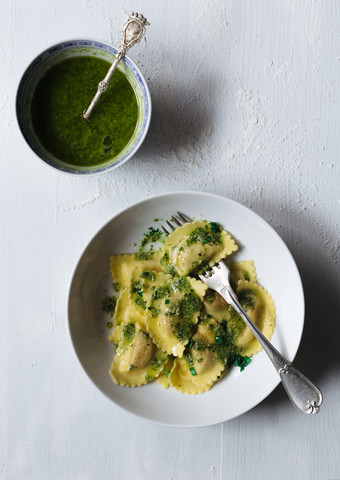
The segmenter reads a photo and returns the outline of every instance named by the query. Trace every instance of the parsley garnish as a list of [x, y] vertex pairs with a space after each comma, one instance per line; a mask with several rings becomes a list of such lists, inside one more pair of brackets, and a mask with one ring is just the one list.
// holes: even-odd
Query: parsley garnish
[[107, 313], [108, 313], [112, 316], [114, 315], [117, 299], [117, 297], [115, 296], [109, 296], [105, 298], [102, 303], [102, 310]]
[[246, 356], [244, 357], [236, 353], [232, 355], [231, 355], [228, 360], [228, 367], [232, 366], [232, 365], [240, 367], [240, 371], [243, 371], [245, 367], [249, 365], [251, 361], [251, 359], [250, 358]]

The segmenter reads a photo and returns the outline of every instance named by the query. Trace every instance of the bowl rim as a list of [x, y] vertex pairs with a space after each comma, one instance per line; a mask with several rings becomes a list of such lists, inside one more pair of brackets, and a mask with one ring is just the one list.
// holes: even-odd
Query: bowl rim
[[78, 171], [59, 167], [59, 166], [45, 160], [32, 148], [22, 129], [18, 114], [19, 106], [19, 94], [21, 85], [24, 78], [30, 68], [38, 58], [57, 46], [69, 43], [82, 41], [87, 42], [95, 42], [111, 48], [117, 53], [118, 49], [111, 42], [102, 40], [94, 37], [76, 37], [70, 39], [58, 41], [46, 48], [36, 55], [32, 59], [23, 70], [20, 76], [20, 79], [17, 86], [15, 98], [15, 112], [16, 121], [22, 136], [32, 152], [39, 158], [42, 163], [50, 169], [54, 170], [66, 175], [86, 176], [89, 175], [94, 176], [103, 174], [122, 165], [132, 157], [139, 149], [143, 143], [148, 132], [151, 121], [152, 111], [152, 103], [149, 88], [146, 80], [136, 63], [132, 60], [130, 56], [126, 55], [122, 58], [123, 63], [125, 58], [131, 62], [142, 81], [149, 106], [148, 114], [146, 117], [146, 121], [144, 131], [139, 140], [137, 147], [124, 158], [103, 168], [98, 168], [93, 170], [83, 171]]
[[90, 245], [113, 220], [127, 211], [145, 202], [168, 196], [185, 195], [193, 196], [198, 194], [206, 198], [211, 197], [226, 200], [231, 203], [251, 211], [253, 215], [266, 223], [270, 230], [279, 241], [281, 245], [291, 258], [293, 266], [297, 274], [297, 279], [302, 301], [301, 307], [302, 321], [300, 328], [300, 333], [295, 352], [290, 360], [292, 364], [297, 354], [301, 344], [305, 323], [305, 298], [302, 280], [298, 266], [288, 246], [273, 226], [268, 223], [263, 217], [251, 208], [227, 196], [220, 194], [205, 191], [185, 190], [175, 190], [146, 196], [129, 204], [112, 215], [102, 226], [97, 229], [86, 243], [81, 252], [76, 258], [76, 262], [71, 272], [68, 284], [68, 291], [66, 305], [66, 311], [68, 338], [74, 356], [77, 360], [78, 364], [92, 385], [97, 390], [112, 404], [122, 412], [133, 417], [139, 421], [163, 427], [174, 428], [199, 428], [211, 426], [226, 422], [236, 418], [251, 410], [264, 401], [277, 387], [280, 383], [280, 377], [278, 376], [266, 396], [260, 401], [255, 403], [248, 409], [242, 412], [238, 415], [230, 419], [194, 425], [177, 424], [157, 421], [140, 415], [117, 403], [93, 380], [83, 364], [76, 347], [74, 336], [72, 332], [70, 311], [71, 307], [71, 295], [74, 278], [83, 257]]

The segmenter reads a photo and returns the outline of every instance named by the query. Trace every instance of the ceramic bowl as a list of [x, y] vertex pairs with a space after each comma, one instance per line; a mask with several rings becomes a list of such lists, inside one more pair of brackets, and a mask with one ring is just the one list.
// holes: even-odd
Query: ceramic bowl
[[134, 90], [137, 99], [139, 112], [136, 127], [133, 135], [129, 142], [120, 153], [103, 164], [90, 167], [79, 167], [68, 164], [61, 159], [54, 157], [41, 143], [32, 126], [31, 109], [33, 95], [37, 84], [43, 75], [55, 64], [65, 59], [77, 56], [94, 56], [112, 63], [117, 53], [117, 49], [104, 42], [85, 39], [79, 39], [59, 43], [47, 49], [32, 61], [24, 73], [18, 88], [16, 103], [16, 109], [19, 126], [24, 137], [31, 149], [47, 164], [63, 172], [81, 175], [86, 175], [108, 171], [121, 165], [134, 155], [142, 143], [147, 133], [151, 117], [151, 99], [147, 84], [141, 72], [132, 60], [127, 55], [122, 59], [117, 68], [124, 73]]
[[283, 241], [266, 221], [244, 206], [224, 197], [202, 192], [172, 192], [142, 200], [118, 213], [94, 236], [84, 251], [74, 272], [70, 289], [68, 307], [69, 327], [74, 350], [84, 370], [93, 382], [114, 404], [143, 419], [159, 424], [175, 427], [202, 427], [226, 421], [245, 413], [263, 400], [278, 385], [280, 378], [264, 350], [253, 356], [251, 364], [241, 373], [239, 368], [231, 368], [222, 380], [216, 383], [211, 390], [199, 395], [185, 395], [171, 388], [165, 391], [156, 381], [135, 389], [114, 384], [109, 373], [114, 353], [112, 343], [107, 339], [112, 330], [106, 325], [113, 320], [109, 314], [102, 313], [102, 300], [112, 293], [112, 280], [109, 267], [111, 255], [134, 252], [137, 244], [150, 226], [158, 228], [178, 210], [198, 220], [203, 219], [216, 221], [224, 227], [241, 247], [233, 256], [232, 261], [253, 260], [256, 268], [258, 280], [271, 293], [276, 309], [276, 324], [271, 342], [289, 361], [293, 361], [299, 346], [304, 323], [304, 298], [301, 280], [293, 258]]

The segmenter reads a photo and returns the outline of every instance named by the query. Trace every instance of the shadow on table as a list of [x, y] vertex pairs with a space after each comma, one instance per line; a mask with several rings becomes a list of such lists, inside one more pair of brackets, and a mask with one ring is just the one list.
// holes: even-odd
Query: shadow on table
[[[294, 255], [302, 280], [305, 298], [305, 321], [303, 334], [300, 346], [293, 365], [321, 389], [323, 396], [327, 398], [326, 383], [326, 378], [333, 376], [340, 368], [340, 357], [338, 353], [340, 333], [340, 297], [339, 293], [340, 277], [340, 268], [335, 272], [336, 261], [327, 251], [327, 246], [332, 244], [333, 239], [329, 239], [329, 243], [312, 246], [309, 238], [303, 238], [303, 235], [314, 231], [314, 225], [306, 225], [306, 219], [304, 219], [305, 224], [301, 225], [301, 219], [296, 213], [295, 217], [290, 213], [290, 224], [295, 225], [300, 224], [301, 241], [306, 245], [306, 251], [301, 252]], [[288, 402], [283, 386], [279, 385], [256, 409], [267, 409], [282, 402]], [[290, 249], [288, 240], [289, 232], [280, 234]]]
[[[190, 149], [196, 150], [205, 138], [209, 137], [212, 129], [208, 111], [209, 103], [202, 100], [199, 92], [172, 86], [164, 85], [159, 93], [152, 96], [152, 116], [149, 131], [141, 149], [138, 155], [143, 159], [147, 159], [151, 156], [157, 155], [164, 158], [171, 153], [178, 153], [181, 149], [185, 149], [190, 155]], [[201, 92], [207, 91], [207, 87], [202, 80], [201, 87]], [[172, 160], [168, 156], [167, 161]]]

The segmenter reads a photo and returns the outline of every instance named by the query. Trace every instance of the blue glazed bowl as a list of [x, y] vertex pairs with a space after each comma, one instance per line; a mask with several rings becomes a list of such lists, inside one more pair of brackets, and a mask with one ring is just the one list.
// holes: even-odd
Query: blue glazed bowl
[[54, 156], [42, 145], [33, 128], [31, 114], [31, 105], [34, 91], [41, 77], [54, 65], [62, 60], [76, 56], [94, 56], [108, 61], [112, 63], [117, 53], [117, 49], [104, 42], [84, 39], [80, 39], [59, 43], [41, 53], [27, 68], [19, 84], [16, 102], [16, 109], [19, 126], [24, 137], [31, 149], [47, 164], [61, 171], [79, 175], [86, 175], [104, 172], [118, 167], [128, 160], [138, 149], [143, 142], [148, 130], [151, 118], [151, 100], [149, 90], [143, 75], [133, 61], [126, 55], [120, 62], [117, 68], [126, 76], [135, 92], [138, 104], [138, 118], [134, 133], [129, 142], [120, 153], [103, 164], [91, 167], [83, 167], [71, 165]]

